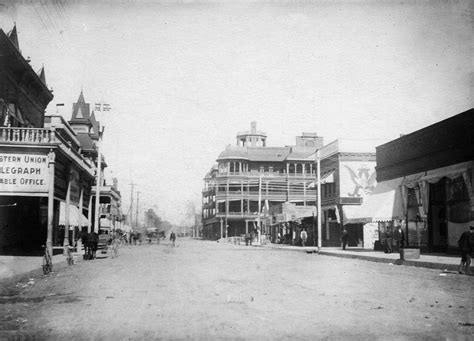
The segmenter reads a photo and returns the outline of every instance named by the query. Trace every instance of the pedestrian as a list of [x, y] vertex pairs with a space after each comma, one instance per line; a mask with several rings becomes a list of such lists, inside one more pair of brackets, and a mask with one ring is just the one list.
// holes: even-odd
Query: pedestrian
[[248, 246], [250, 241], [250, 235], [251, 234], [247, 233], [245, 235], [245, 240], [246, 246]]
[[385, 253], [391, 253], [393, 252], [392, 247], [392, 240], [393, 238], [391, 229], [388, 226], [385, 233]]
[[461, 260], [457, 271], [461, 274], [464, 273], [470, 276], [471, 272], [470, 270], [471, 258], [471, 253], [473, 249], [474, 245], [474, 226], [470, 226], [469, 230], [462, 233], [458, 241], [458, 245], [461, 253]]
[[349, 235], [347, 230], [345, 229], [344, 229], [341, 236], [342, 246], [343, 250], [346, 250], [347, 242], [348, 244]]
[[301, 234], [300, 232], [300, 237], [302, 241], [302, 246], [305, 247], [306, 245], [307, 237], [307, 233], [305, 229], [302, 229]]
[[394, 233], [394, 238], [396, 242], [396, 246], [398, 251], [404, 247], [405, 237], [403, 230], [401, 227], [402, 226], [397, 226]]
[[172, 243], [172, 247], [175, 247], [176, 236], [174, 232], [171, 232], [170, 236], [170, 240]]

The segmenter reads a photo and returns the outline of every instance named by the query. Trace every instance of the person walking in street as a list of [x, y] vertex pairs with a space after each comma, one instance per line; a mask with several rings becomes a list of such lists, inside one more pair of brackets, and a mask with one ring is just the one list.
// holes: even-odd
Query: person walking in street
[[474, 226], [470, 226], [469, 230], [462, 233], [458, 241], [458, 245], [461, 253], [461, 259], [460, 264], [457, 271], [461, 274], [464, 273], [470, 276], [471, 272], [470, 270], [471, 258], [471, 253], [473, 249], [474, 245]]
[[391, 229], [388, 226], [385, 233], [385, 253], [391, 253], [393, 252], [392, 245], [392, 240], [393, 238]]
[[170, 240], [172, 243], [172, 247], [175, 247], [176, 236], [174, 232], [173, 231], [170, 235]]
[[341, 238], [342, 244], [343, 251], [344, 250], [346, 250], [346, 247], [348, 242], [349, 234], [348, 236], [348, 232], [345, 228], [342, 232]]
[[305, 247], [306, 245], [307, 237], [307, 233], [305, 229], [302, 229], [301, 234], [300, 232], [300, 237], [302, 241], [302, 246]]

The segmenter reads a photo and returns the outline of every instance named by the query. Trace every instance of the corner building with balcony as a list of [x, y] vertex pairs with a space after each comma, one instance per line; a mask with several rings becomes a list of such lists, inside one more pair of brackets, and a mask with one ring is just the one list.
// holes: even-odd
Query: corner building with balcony
[[[81, 154], [81, 145], [70, 125], [60, 117], [45, 117], [45, 109], [53, 97], [52, 91], [47, 88], [44, 68], [35, 73], [29, 62], [20, 52], [16, 27], [7, 34], [0, 28], [0, 96], [0, 254], [23, 255], [41, 253], [41, 246], [46, 244], [51, 253], [53, 245], [68, 245], [71, 240], [68, 233], [59, 234], [58, 226], [60, 202], [64, 203], [67, 207], [76, 206], [78, 212], [87, 212], [90, 198], [90, 190], [94, 180], [93, 164]], [[65, 230], [69, 231], [71, 211], [66, 212]]]
[[252, 122], [250, 131], [241, 132], [237, 134], [235, 146], [229, 146], [217, 157], [217, 165], [213, 166], [204, 179], [204, 188], [202, 194], [203, 237], [209, 239], [218, 239], [227, 236], [241, 236], [257, 226], [259, 220], [263, 219], [270, 206], [276, 205], [286, 202], [293, 203], [298, 206], [315, 206], [316, 199], [314, 190], [307, 187], [314, 181], [316, 172], [314, 161], [315, 150], [323, 147], [323, 138], [314, 133], [304, 133], [296, 138], [295, 146], [273, 147], [267, 146], [267, 137], [265, 133], [257, 130], [256, 122]]

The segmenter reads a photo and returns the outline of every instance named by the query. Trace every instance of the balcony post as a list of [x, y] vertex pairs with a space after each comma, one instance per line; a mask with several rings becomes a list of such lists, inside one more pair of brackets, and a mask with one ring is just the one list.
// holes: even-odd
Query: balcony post
[[54, 211], [54, 191], [55, 169], [55, 154], [52, 148], [48, 154], [49, 181], [48, 198], [47, 229], [47, 233], [46, 246], [51, 256], [53, 255], [52, 244], [53, 229]]
[[67, 256], [67, 249], [69, 246], [69, 240], [70, 218], [70, 207], [71, 185], [73, 175], [73, 173], [72, 169], [69, 169], [67, 180], [67, 189], [66, 193], [65, 210], [65, 223], [63, 245], [63, 254]]

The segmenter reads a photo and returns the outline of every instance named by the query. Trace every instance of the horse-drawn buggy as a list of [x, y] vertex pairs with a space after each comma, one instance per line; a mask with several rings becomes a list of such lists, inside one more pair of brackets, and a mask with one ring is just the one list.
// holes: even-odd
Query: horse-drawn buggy
[[146, 228], [146, 239], [149, 244], [150, 244], [154, 243], [159, 244], [160, 240], [160, 232], [157, 227]]

